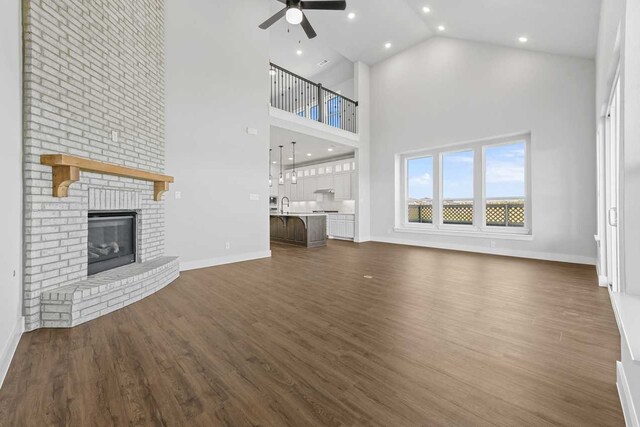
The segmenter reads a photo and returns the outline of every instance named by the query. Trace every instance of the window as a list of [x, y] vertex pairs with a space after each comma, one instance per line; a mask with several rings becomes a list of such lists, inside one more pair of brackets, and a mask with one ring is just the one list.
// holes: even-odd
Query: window
[[474, 151], [471, 150], [442, 154], [442, 224], [448, 224], [473, 225], [474, 209]]
[[525, 168], [525, 143], [521, 141], [514, 143], [498, 145], [485, 148], [484, 158], [485, 164], [485, 195], [484, 199], [485, 211], [485, 225], [491, 227], [525, 227], [525, 183], [526, 179]]
[[512, 137], [498, 138], [480, 142], [441, 147], [408, 154], [400, 154], [396, 156], [401, 179], [396, 186], [401, 204], [396, 210], [396, 228], [433, 233], [470, 233], [474, 235], [502, 233], [504, 238], [525, 238], [531, 231], [529, 165], [529, 134]]
[[337, 96], [330, 98], [327, 102], [327, 111], [328, 115], [327, 119], [327, 124], [334, 127], [341, 128], [341, 118], [342, 98]]
[[296, 112], [297, 115], [301, 117], [307, 117], [311, 119], [312, 120], [317, 121], [319, 117], [318, 114], [318, 108], [317, 103], [316, 105], [310, 106], [305, 106], [300, 109]]
[[319, 117], [318, 112], [318, 105], [316, 104], [310, 108], [310, 113], [309, 118], [312, 120], [317, 121]]
[[406, 215], [406, 221], [410, 223], [432, 223], [433, 217], [433, 157], [423, 157], [407, 159], [407, 185], [406, 204], [407, 208]]

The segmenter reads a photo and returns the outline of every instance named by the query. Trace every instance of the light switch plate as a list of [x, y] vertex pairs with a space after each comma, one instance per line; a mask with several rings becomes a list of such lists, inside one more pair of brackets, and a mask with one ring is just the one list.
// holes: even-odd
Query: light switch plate
[[181, 199], [181, 193], [180, 191], [176, 191], [175, 194], [175, 200], [177, 200]]
[[258, 135], [258, 130], [255, 128], [248, 127], [247, 129], [247, 133], [250, 135]]
[[249, 199], [252, 201], [256, 201], [260, 200], [259, 194], [253, 194], [253, 193], [249, 195]]

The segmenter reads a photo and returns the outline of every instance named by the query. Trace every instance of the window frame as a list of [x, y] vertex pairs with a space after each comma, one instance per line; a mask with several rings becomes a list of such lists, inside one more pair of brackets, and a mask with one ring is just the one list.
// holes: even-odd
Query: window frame
[[[440, 193], [438, 211], [439, 211], [438, 224], [438, 228], [442, 230], [459, 231], [475, 231], [477, 227], [477, 211], [476, 207], [477, 197], [477, 187], [476, 183], [477, 177], [477, 154], [475, 149], [467, 147], [455, 147], [455, 149], [446, 150], [448, 149], [439, 150], [439, 187], [438, 189]], [[443, 160], [445, 155], [449, 154], [453, 154], [471, 151], [473, 156], [473, 171], [472, 169], [473, 181], [472, 183], [473, 187], [473, 211], [472, 224], [448, 224], [444, 223], [444, 173]]]
[[[436, 160], [431, 153], [426, 155], [418, 154], [419, 155], [404, 156], [403, 162], [402, 197], [402, 211], [403, 225], [408, 228], [412, 228], [417, 225], [419, 229], [429, 228], [434, 229], [435, 218], [436, 200], [440, 200], [440, 197], [436, 195], [436, 174], [437, 176], [436, 167]], [[408, 163], [410, 160], [423, 158], [430, 157], [432, 158], [433, 173], [432, 182], [432, 221], [429, 223], [410, 223], [408, 220], [408, 203], [405, 202], [409, 199], [408, 190]]]
[[[396, 154], [396, 211], [395, 231], [451, 235], [463, 235], [473, 237], [483, 237], [523, 239], [532, 239], [531, 162], [531, 133], [520, 133], [511, 135], [485, 139], [469, 142], [439, 146], [432, 148]], [[514, 144], [523, 141], [525, 148], [525, 192], [524, 196], [525, 222], [523, 227], [493, 226], [486, 226], [486, 150], [491, 147]], [[444, 224], [443, 219], [443, 156], [448, 154], [472, 150], [473, 156], [473, 187], [474, 191], [473, 200], [473, 224]], [[433, 190], [432, 223], [409, 223], [408, 218], [408, 164], [409, 160], [426, 157], [433, 157]]]

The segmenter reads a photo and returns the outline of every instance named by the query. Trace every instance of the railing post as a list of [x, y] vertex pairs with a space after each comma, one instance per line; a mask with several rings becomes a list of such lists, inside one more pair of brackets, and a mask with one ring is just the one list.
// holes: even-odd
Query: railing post
[[318, 121], [322, 123], [324, 120], [324, 103], [322, 91], [322, 85], [320, 82], [317, 86], [318, 90]]

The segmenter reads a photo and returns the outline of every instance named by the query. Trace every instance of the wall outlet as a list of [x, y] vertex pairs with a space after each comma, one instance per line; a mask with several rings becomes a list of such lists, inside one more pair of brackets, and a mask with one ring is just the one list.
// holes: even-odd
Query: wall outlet
[[114, 130], [114, 131], [111, 132], [111, 136], [112, 142], [117, 143], [119, 139], [119, 132]]
[[177, 200], [181, 199], [181, 192], [179, 191], [175, 191], [175, 200]]
[[249, 200], [253, 201], [257, 201], [260, 200], [259, 194], [253, 194], [253, 193], [249, 195]]
[[226, 242], [225, 245], [225, 249], [229, 250], [231, 248], [231, 244], [230, 242]]

